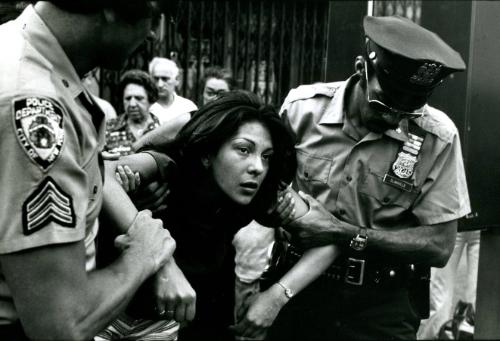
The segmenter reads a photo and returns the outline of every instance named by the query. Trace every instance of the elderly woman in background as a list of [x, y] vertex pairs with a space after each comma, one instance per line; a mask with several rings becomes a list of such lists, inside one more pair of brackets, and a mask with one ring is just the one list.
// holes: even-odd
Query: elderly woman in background
[[150, 106], [158, 99], [158, 90], [152, 78], [146, 72], [139, 70], [129, 70], [123, 74], [120, 81], [119, 88], [123, 98], [124, 113], [117, 118], [107, 122], [106, 141], [106, 150], [110, 152], [116, 152], [125, 155], [132, 153], [132, 144], [140, 138], [160, 125], [158, 118], [150, 113]]

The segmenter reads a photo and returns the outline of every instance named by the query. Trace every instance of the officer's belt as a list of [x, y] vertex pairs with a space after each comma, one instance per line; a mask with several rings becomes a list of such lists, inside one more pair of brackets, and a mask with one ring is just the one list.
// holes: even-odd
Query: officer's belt
[[[412, 264], [384, 264], [366, 259], [348, 256], [344, 257], [340, 256], [333, 264], [324, 271], [320, 277], [327, 280], [354, 286], [396, 287], [406, 287], [416, 280], [422, 279], [416, 265]], [[295, 264], [302, 257], [302, 253], [296, 249], [293, 245], [289, 245], [287, 249], [286, 260], [290, 265]]]

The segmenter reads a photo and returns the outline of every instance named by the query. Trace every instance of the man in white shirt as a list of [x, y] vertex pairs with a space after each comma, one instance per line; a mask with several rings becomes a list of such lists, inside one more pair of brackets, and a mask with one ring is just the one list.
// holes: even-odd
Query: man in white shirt
[[154, 79], [158, 87], [159, 93], [159, 100], [150, 107], [150, 111], [159, 119], [161, 124], [181, 116], [185, 117], [186, 123], [190, 117], [189, 113], [197, 109], [197, 106], [190, 100], [176, 94], [175, 89], [178, 84], [179, 69], [174, 61], [166, 58], [156, 57], [150, 62], [149, 68], [149, 72]]

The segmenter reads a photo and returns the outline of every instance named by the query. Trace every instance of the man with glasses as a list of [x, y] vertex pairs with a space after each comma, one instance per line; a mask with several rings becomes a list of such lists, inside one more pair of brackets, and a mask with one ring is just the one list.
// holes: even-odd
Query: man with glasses
[[[157, 4], [140, 0], [123, 1], [111, 0], [61, 1], [41, 1], [27, 7], [17, 19], [0, 26], [0, 40], [3, 44], [0, 60], [0, 152], [3, 158], [0, 168], [0, 266], [0, 340], [40, 339], [45, 340], [90, 340], [122, 312], [139, 286], [159, 270], [170, 266], [175, 243], [160, 221], [152, 218], [149, 211], [138, 212], [114, 178], [113, 171], [105, 173], [100, 153], [104, 143], [105, 116], [79, 80], [96, 66], [119, 69], [130, 55], [151, 32]], [[99, 220], [106, 217], [107, 224], [101, 224], [101, 228], [117, 227], [119, 235], [114, 244], [121, 252], [116, 261], [105, 268], [96, 269], [95, 244]], [[169, 280], [168, 273], [162, 275]]]
[[365, 39], [362, 56], [355, 58], [355, 74], [346, 81], [325, 84], [303, 85], [291, 91], [281, 109], [282, 116], [297, 134], [297, 154], [299, 165], [294, 184], [309, 204], [309, 212], [286, 227], [295, 238], [288, 254], [291, 259], [305, 248], [333, 243], [341, 247], [343, 253], [315, 282], [290, 300], [278, 317], [270, 332], [270, 339], [296, 340], [327, 339], [415, 339], [420, 320], [428, 314], [429, 267], [443, 267], [452, 253], [457, 227], [457, 219], [469, 213], [470, 207], [458, 132], [452, 121], [442, 112], [426, 104], [432, 92], [451, 73], [464, 70], [465, 65], [460, 55], [433, 33], [404, 18], [393, 17], [365, 17], [364, 22]]

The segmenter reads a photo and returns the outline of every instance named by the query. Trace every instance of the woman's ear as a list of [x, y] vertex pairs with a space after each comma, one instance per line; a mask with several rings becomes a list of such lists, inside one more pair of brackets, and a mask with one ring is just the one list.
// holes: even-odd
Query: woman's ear
[[365, 64], [365, 60], [363, 56], [360, 55], [356, 57], [354, 65], [355, 72], [360, 76], [363, 76], [364, 72]]

